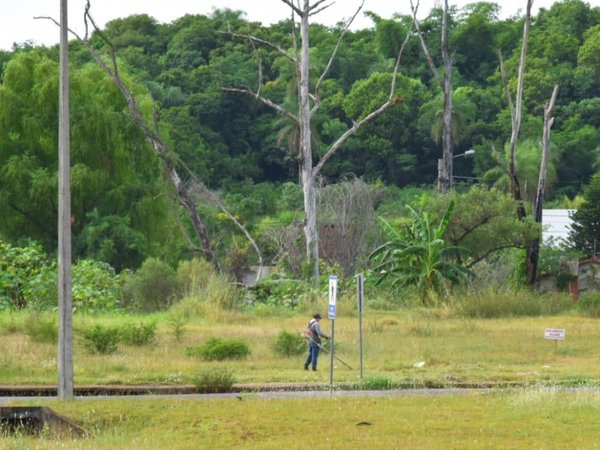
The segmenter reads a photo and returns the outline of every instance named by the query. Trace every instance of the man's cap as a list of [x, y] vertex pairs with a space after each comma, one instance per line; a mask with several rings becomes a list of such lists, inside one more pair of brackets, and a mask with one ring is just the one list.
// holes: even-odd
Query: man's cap
[[313, 316], [313, 318], [318, 319], [322, 319], [322, 317], [320, 313], [315, 313]]

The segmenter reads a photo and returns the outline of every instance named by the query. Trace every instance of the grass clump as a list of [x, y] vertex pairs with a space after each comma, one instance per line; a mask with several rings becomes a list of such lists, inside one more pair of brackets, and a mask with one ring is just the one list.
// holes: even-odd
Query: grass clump
[[249, 347], [243, 340], [234, 339], [224, 340], [220, 338], [213, 337], [198, 347], [188, 347], [186, 350], [187, 355], [190, 356], [199, 357], [207, 361], [214, 361], [245, 359], [250, 353]]
[[453, 299], [453, 304], [459, 316], [473, 318], [532, 317], [546, 315], [555, 315], [566, 311], [572, 307], [572, 301], [568, 294], [560, 293], [547, 294], [542, 296], [537, 292], [525, 289], [492, 292], [488, 289], [478, 289], [461, 295]]
[[291, 357], [296, 356], [305, 352], [307, 347], [306, 340], [301, 337], [299, 333], [293, 333], [283, 330], [277, 336], [273, 346], [273, 351], [277, 354], [284, 357]]
[[43, 315], [37, 312], [31, 312], [25, 319], [23, 323], [23, 332], [35, 342], [40, 343], [56, 343], [58, 338], [58, 326], [56, 318], [47, 315]]
[[82, 340], [84, 348], [90, 353], [95, 354], [110, 354], [116, 352], [120, 337], [119, 329], [112, 327], [106, 327], [99, 325], [95, 325], [92, 327], [82, 331]]
[[600, 293], [596, 292], [590, 292], [582, 295], [579, 300], [577, 307], [578, 311], [583, 315], [596, 318], [600, 317]]
[[384, 376], [378, 375], [361, 380], [357, 387], [364, 390], [388, 390], [395, 389], [399, 387], [398, 383], [394, 382], [391, 378]]
[[193, 383], [201, 393], [215, 393], [230, 392], [235, 381], [232, 372], [229, 368], [219, 367], [212, 368], [203, 370], [198, 376], [193, 379]]
[[130, 345], [140, 346], [147, 345], [155, 341], [157, 322], [147, 322], [149, 323], [129, 324], [124, 325], [120, 328], [119, 333], [120, 340], [124, 343]]

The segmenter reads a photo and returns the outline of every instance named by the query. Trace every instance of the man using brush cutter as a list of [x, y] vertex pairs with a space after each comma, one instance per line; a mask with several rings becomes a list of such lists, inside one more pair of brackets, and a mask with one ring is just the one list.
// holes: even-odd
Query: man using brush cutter
[[308, 371], [309, 365], [312, 365], [312, 370], [317, 371], [317, 362], [320, 348], [322, 348], [321, 343], [321, 338], [330, 340], [330, 337], [321, 330], [319, 322], [323, 318], [319, 313], [315, 313], [312, 318], [307, 327], [307, 331], [304, 335], [308, 340], [308, 356], [304, 365], [304, 369]]

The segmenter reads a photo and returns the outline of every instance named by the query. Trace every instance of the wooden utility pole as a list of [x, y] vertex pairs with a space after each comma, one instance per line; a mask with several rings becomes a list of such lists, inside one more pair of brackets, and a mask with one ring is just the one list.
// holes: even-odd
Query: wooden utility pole
[[59, 184], [58, 253], [58, 270], [59, 318], [58, 341], [58, 398], [62, 400], [72, 399], [73, 395], [72, 331], [71, 248], [71, 204], [70, 181], [70, 130], [69, 107], [68, 32], [68, 0], [61, 0], [60, 7], [60, 71], [59, 94]]

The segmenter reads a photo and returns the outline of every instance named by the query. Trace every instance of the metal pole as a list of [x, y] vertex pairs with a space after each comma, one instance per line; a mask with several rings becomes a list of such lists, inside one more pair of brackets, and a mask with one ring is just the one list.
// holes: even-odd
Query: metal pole
[[58, 359], [58, 379], [57, 394], [59, 399], [64, 400], [73, 398], [72, 329], [71, 255], [71, 204], [70, 181], [70, 144], [69, 107], [68, 34], [68, 0], [61, 0], [60, 5], [60, 70], [59, 93], [59, 193], [58, 242], [58, 288], [59, 300]]
[[334, 358], [334, 341], [335, 319], [332, 319], [331, 328], [331, 337], [330, 344], [331, 342], [330, 361], [330, 390], [334, 389], [333, 388], [333, 380]]
[[357, 293], [358, 305], [359, 331], [359, 350], [360, 372], [360, 379], [363, 379], [363, 347], [362, 324], [363, 301], [364, 289], [364, 277], [362, 273], [357, 276]]

